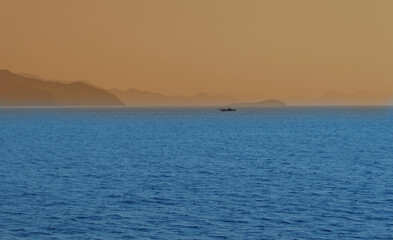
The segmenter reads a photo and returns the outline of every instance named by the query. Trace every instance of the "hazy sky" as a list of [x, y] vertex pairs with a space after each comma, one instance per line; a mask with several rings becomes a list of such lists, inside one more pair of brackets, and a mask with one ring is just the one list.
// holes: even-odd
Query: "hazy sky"
[[193, 94], [198, 92], [219, 93], [234, 93], [275, 97], [320, 94], [329, 90], [352, 92], [361, 90], [380, 91], [393, 91], [393, 1], [389, 0], [285, 0], [236, 0], [204, 0], [60, 0], [0, 0], [0, 68], [18, 72], [37, 74], [46, 78], [71, 81], [85, 80], [107, 88], [115, 87], [125, 89], [131, 87], [171, 94]]

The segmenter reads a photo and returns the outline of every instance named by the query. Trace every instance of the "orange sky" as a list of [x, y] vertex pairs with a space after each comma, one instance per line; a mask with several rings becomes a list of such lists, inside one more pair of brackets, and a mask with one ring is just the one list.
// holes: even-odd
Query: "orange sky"
[[234, 93], [242, 95], [272, 97], [306, 96], [322, 94], [327, 91], [334, 90], [349, 93], [361, 90], [378, 91], [393, 91], [393, 0], [330, 0], [326, 1], [302, 0], [254, 0], [224, 0], [220, 1], [210, 0], [154, 0], [33, 0], [0, 0], [0, 68], [18, 72], [33, 73], [49, 79], [73, 81], [85, 80], [107, 88], [115, 87], [125, 89], [131, 87], [169, 94], [192, 94], [200, 92], [215, 93]]

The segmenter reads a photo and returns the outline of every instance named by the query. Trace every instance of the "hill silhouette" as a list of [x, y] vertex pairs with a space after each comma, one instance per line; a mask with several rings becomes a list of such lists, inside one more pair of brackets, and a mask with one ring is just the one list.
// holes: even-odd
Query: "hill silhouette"
[[0, 70], [0, 105], [5, 106], [120, 106], [124, 105], [115, 95], [104, 90], [82, 82], [64, 83], [52, 81], [46, 81], [38, 77], [22, 75], [13, 73], [7, 70]]
[[237, 100], [234, 97], [225, 95], [209, 95], [204, 93], [200, 93], [190, 97], [182, 96], [168, 96], [158, 93], [148, 91], [138, 90], [131, 88], [125, 91], [117, 89], [108, 90], [112, 93], [116, 94], [121, 101], [130, 106], [210, 106], [223, 104], [227, 104]]

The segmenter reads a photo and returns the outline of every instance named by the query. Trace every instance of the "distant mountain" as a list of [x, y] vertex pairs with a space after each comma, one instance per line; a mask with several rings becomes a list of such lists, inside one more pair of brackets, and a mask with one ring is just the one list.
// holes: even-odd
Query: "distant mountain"
[[183, 97], [170, 96], [166, 96], [161, 94], [148, 91], [137, 90], [131, 88], [125, 91], [116, 89], [107, 90], [114, 94], [122, 101], [127, 105], [132, 106], [156, 106], [175, 105], [183, 101]]
[[195, 95], [191, 97], [181, 96], [168, 96], [158, 93], [147, 91], [137, 90], [131, 88], [125, 91], [117, 89], [112, 89], [108, 91], [115, 94], [119, 99], [125, 103], [130, 106], [203, 106], [214, 105], [227, 104], [234, 101], [237, 99], [231, 96], [221, 95], [209, 95], [204, 93], [200, 93]]
[[104, 90], [82, 82], [64, 83], [52, 81], [46, 81], [36, 76], [24, 74], [22, 75], [13, 73], [7, 70], [0, 70], [0, 106], [120, 106], [124, 105], [115, 95]]
[[286, 106], [286, 104], [282, 101], [277, 100], [273, 99], [267, 99], [267, 100], [255, 102], [241, 103], [232, 104], [232, 105], [242, 107], [273, 107]]

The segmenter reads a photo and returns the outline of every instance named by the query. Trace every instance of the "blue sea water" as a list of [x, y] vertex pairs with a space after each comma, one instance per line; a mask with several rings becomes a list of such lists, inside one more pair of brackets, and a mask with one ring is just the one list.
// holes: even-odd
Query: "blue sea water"
[[235, 112], [219, 112], [212, 108], [156, 108], [0, 109], [0, 239], [393, 239], [393, 109], [378, 107], [288, 107], [263, 109], [240, 109]]

